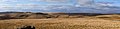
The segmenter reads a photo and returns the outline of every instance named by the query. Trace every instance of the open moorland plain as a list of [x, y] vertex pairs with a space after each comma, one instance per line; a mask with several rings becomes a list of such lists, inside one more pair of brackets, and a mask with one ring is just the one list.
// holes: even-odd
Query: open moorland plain
[[1, 12], [0, 15], [0, 29], [120, 29], [120, 14], [107, 14], [93, 13], [38, 13], [24, 12]]

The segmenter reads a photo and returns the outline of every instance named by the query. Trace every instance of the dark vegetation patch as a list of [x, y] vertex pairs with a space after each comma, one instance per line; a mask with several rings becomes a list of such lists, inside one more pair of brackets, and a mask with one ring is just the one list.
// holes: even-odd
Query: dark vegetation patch
[[33, 26], [24, 26], [20, 28], [16, 28], [19, 29], [35, 29], [35, 27]]
[[112, 18], [110, 17], [97, 17], [100, 18]]
[[69, 15], [78, 15], [89, 16], [93, 16], [104, 15], [110, 15], [112, 14], [107, 14], [95, 13], [66, 13]]

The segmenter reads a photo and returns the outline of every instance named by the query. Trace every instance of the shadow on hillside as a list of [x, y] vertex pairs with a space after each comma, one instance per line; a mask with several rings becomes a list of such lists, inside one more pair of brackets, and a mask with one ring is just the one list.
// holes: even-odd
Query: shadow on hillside
[[4, 20], [13, 19], [8, 15], [1, 15], [0, 18], [0, 20]]

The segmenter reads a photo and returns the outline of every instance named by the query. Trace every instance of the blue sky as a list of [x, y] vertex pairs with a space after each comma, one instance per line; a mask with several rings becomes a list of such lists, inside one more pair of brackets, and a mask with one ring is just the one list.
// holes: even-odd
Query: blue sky
[[76, 1], [72, 0], [69, 0], [65, 2], [50, 2], [40, 1], [36, 1], [32, 0], [34, 1], [26, 0], [17, 0], [17, 2], [13, 2], [16, 0], [6, 0], [5, 2], [1, 2], [0, 4], [6, 4], [10, 5], [23, 4], [35, 4], [46, 5], [50, 5], [48, 4], [55, 5], [53, 4], [62, 5], [68, 5], [66, 4], [70, 5], [74, 3]]
[[[28, 3], [33, 4], [38, 4], [43, 5], [47, 5], [51, 4], [52, 5], [56, 4], [59, 5], [72, 5], [78, 2], [75, 2], [78, 0], [69, 0], [64, 3], [60, 2], [50, 2], [40, 1], [36, 1], [32, 0], [34, 1], [24, 0], [17, 0], [15, 3], [15, 0], [5, 0], [7, 1], [3, 0], [4, 1], [6, 2], [1, 2], [0, 0], [0, 5], [3, 4], [13, 5], [20, 4], [30, 4]], [[103, 2], [108, 2], [113, 4], [114, 5], [119, 5], [120, 4], [120, 0], [93, 0], [96, 2], [94, 3]]]
[[[60, 9], [70, 9], [71, 10], [70, 8], [76, 9], [76, 5], [80, 5], [80, 8], [81, 6], [83, 7], [82, 5], [84, 5], [84, 6], [89, 6], [89, 3], [92, 3], [92, 6], [90, 6], [91, 8], [90, 10], [91, 10], [92, 13], [94, 11], [94, 12], [98, 12], [98, 10], [92, 10], [92, 8], [99, 9], [101, 13], [101, 10], [105, 11], [105, 12], [114, 11], [115, 12], [116, 10], [118, 10], [117, 12], [119, 12], [120, 13], [120, 10], [117, 7], [120, 7], [120, 0], [0, 0], [0, 13], [1, 11], [31, 11], [29, 9], [37, 9], [35, 10], [34, 13], [36, 10], [40, 10], [38, 11], [39, 12], [39, 11], [53, 11], [51, 9], [54, 9], [55, 12], [58, 12], [56, 11], [57, 8], [60, 8]], [[112, 7], [111, 6], [109, 7], [109, 6], [107, 6], [108, 4], [114, 6]], [[107, 6], [107, 7], [104, 8], [104, 9], [102, 7], [104, 5], [104, 6]], [[49, 6], [49, 5], [55, 5], [55, 6]], [[89, 10], [89, 9], [83, 9], [83, 10]], [[113, 9], [113, 10], [108, 10], [108, 9]], [[101, 5], [101, 6], [97, 6], [97, 5]], [[85, 7], [85, 8], [89, 8], [89, 7]], [[84, 11], [84, 12], [88, 12], [88, 11]], [[22, 10], [22, 9], [25, 9], [25, 10]], [[106, 10], [103, 10], [106, 9]], [[113, 8], [113, 7], [115, 7]], [[93, 2], [94, 1], [94, 2]], [[79, 9], [78, 9], [79, 10]], [[82, 9], [81, 9], [82, 10]], [[33, 10], [32, 10], [33, 11]], [[64, 10], [63, 10], [64, 11]]]

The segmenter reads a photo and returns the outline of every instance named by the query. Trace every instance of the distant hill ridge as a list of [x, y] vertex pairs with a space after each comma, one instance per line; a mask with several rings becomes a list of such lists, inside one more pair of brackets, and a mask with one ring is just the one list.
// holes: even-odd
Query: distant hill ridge
[[112, 14], [107, 14], [95, 13], [39, 13], [41, 12], [37, 13], [27, 12], [0, 12], [0, 19], [37, 19], [50, 18], [79, 18], [87, 16], [92, 16], [105, 15], [110, 15]]
[[[49, 13], [58, 14], [120, 14], [120, 13], [69, 13], [57, 12], [58, 13], [52, 12], [46, 12], [45, 13]], [[12, 13], [44, 13], [44, 12], [0, 12], [0, 14]]]

